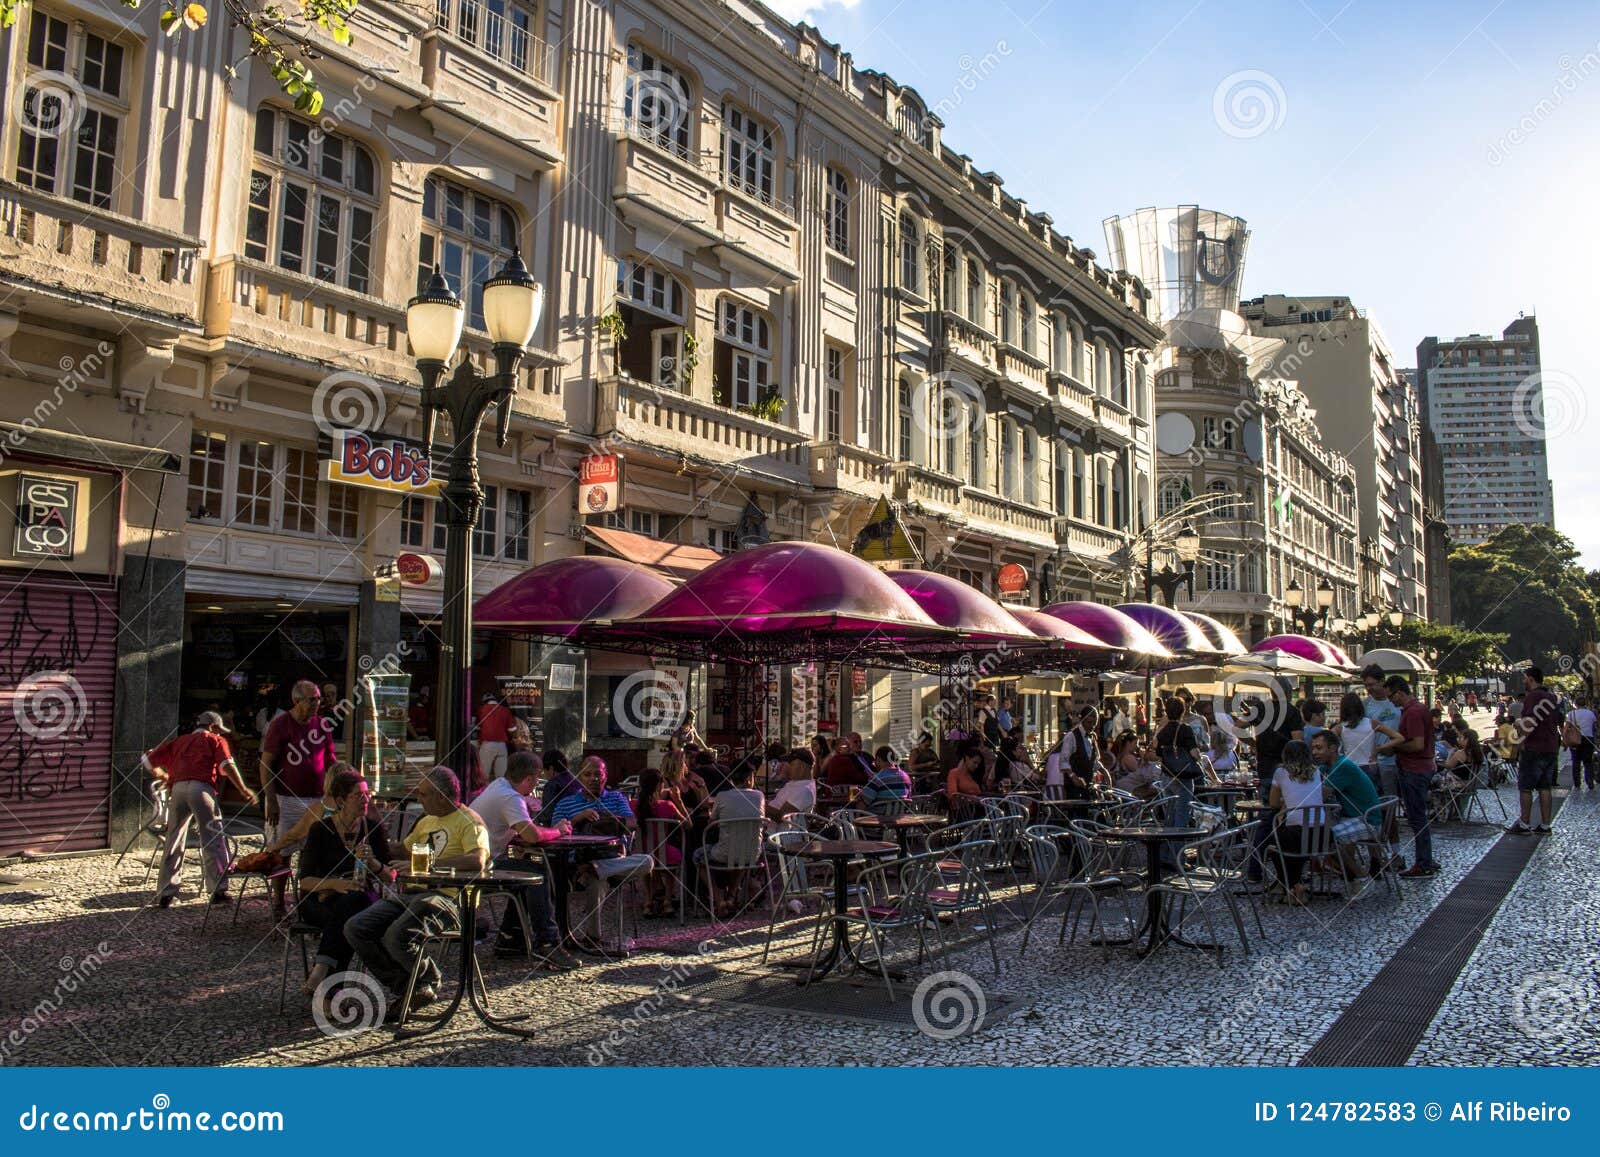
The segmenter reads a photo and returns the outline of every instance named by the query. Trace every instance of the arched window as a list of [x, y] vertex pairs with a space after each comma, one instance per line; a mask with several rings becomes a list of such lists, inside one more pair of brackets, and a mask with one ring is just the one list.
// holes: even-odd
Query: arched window
[[618, 262], [617, 296], [619, 300], [669, 320], [682, 321], [685, 316], [685, 294], [682, 284], [674, 277], [650, 263], [626, 259]]
[[1085, 376], [1084, 337], [1081, 325], [1075, 320], [1068, 319], [1069, 337], [1069, 361], [1067, 370], [1075, 380], [1081, 383], [1089, 384]]
[[342, 134], [321, 132], [312, 122], [265, 106], [257, 112], [254, 134], [254, 151], [246, 217], [245, 256], [364, 293], [373, 293], [372, 262], [378, 195], [377, 168], [371, 151]]
[[1016, 287], [1008, 278], [999, 281], [998, 324], [998, 335], [1001, 341], [1015, 345], [1017, 336], [1017, 319], [1016, 314], [1017, 306]]
[[942, 433], [941, 469], [950, 475], [958, 475], [962, 465], [960, 439], [963, 423], [964, 408], [959, 395], [946, 386], [939, 401], [940, 409], [940, 429]]
[[1190, 488], [1186, 479], [1170, 478], [1162, 481], [1158, 490], [1157, 503], [1157, 517], [1164, 517], [1180, 507], [1190, 498]]
[[984, 314], [984, 300], [985, 292], [983, 268], [976, 258], [969, 258], [966, 264], [965, 293], [966, 297], [966, 317], [970, 322], [988, 328]]
[[1104, 397], [1110, 397], [1112, 386], [1111, 356], [1109, 347], [1103, 339], [1095, 339], [1094, 344], [1095, 363], [1093, 384], [1097, 393]]
[[835, 252], [848, 255], [850, 246], [850, 213], [851, 189], [849, 177], [841, 169], [830, 167], [826, 169], [824, 213], [826, 246]]
[[968, 405], [966, 427], [968, 434], [968, 484], [975, 487], [987, 489], [987, 457], [988, 443], [987, 421], [979, 403], [971, 401]]
[[915, 460], [915, 418], [913, 406], [914, 387], [909, 377], [903, 375], [898, 379], [896, 393], [896, 424], [897, 454], [900, 461], [911, 462]]
[[714, 362], [720, 388], [724, 391], [727, 404], [737, 407], [759, 406], [776, 393], [772, 363], [772, 337], [770, 324], [765, 315], [748, 304], [725, 297], [719, 307], [717, 336]]
[[900, 281], [903, 288], [920, 295], [921, 291], [921, 254], [920, 231], [912, 214], [908, 211], [900, 215], [899, 226]]
[[1111, 515], [1114, 528], [1120, 530], [1128, 529], [1128, 511], [1126, 477], [1126, 468], [1124, 462], [1118, 461], [1111, 467]]
[[1110, 502], [1111, 498], [1111, 473], [1109, 464], [1102, 460], [1096, 463], [1096, 523], [1102, 526], [1111, 526]]
[[622, 321], [622, 336], [617, 345], [616, 360], [618, 371], [631, 377], [676, 389], [687, 389], [689, 384], [681, 375], [685, 325], [690, 298], [683, 285], [678, 279], [655, 265], [634, 259], [622, 259], [617, 265], [616, 310]]
[[770, 127], [738, 106], [725, 103], [722, 108], [722, 134], [723, 176], [728, 185], [769, 204], [773, 200], [777, 167], [777, 157], [773, 134]]
[[626, 129], [632, 135], [686, 159], [690, 154], [691, 127], [695, 119], [691, 86], [680, 71], [637, 44], [629, 44], [627, 59], [627, 76], [624, 87], [622, 111]]
[[467, 326], [482, 330], [485, 325], [482, 299], [483, 287], [518, 244], [520, 230], [515, 212], [507, 205], [443, 177], [429, 177], [424, 185], [423, 224], [418, 253], [418, 290], [423, 289], [435, 266], [440, 268], [453, 290], [467, 303]]
[[[1232, 518], [1236, 516], [1235, 504], [1230, 501], [1225, 501], [1217, 504], [1214, 508], [1215, 512], [1214, 516], [1220, 518]], [[1228, 494], [1231, 488], [1225, 480], [1215, 480], [1208, 485], [1208, 492], [1214, 496], [1222, 496]]]

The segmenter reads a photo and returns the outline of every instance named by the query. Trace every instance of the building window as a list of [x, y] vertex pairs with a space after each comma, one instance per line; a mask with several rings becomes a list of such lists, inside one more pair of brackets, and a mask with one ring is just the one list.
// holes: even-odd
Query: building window
[[635, 43], [628, 47], [628, 72], [624, 87], [622, 113], [627, 130], [634, 136], [686, 159], [690, 156], [690, 134], [694, 108], [689, 84], [677, 69]]
[[530, 556], [530, 525], [532, 518], [531, 494], [526, 491], [508, 489], [505, 493], [505, 503], [502, 558], [512, 561], [528, 561]]
[[903, 462], [911, 462], [913, 458], [913, 437], [914, 423], [912, 403], [912, 388], [909, 379], [900, 378], [897, 389], [897, 415], [898, 459]]
[[1085, 343], [1081, 325], [1072, 319], [1068, 321], [1069, 336], [1069, 372], [1076, 381], [1085, 384]]
[[1036, 315], [1034, 302], [1024, 291], [1020, 296], [1019, 306], [1020, 324], [1020, 344], [1023, 351], [1033, 356], [1036, 351]]
[[1102, 462], [1096, 464], [1096, 523], [1102, 526], [1109, 526], [1111, 522], [1110, 505], [1110, 469], [1106, 463]]
[[849, 255], [850, 197], [850, 183], [846, 173], [830, 166], [826, 171], [824, 208], [825, 242], [829, 249], [837, 253]]
[[238, 445], [238, 462], [235, 477], [235, 497], [233, 522], [238, 525], [268, 527], [271, 522], [271, 501], [273, 474], [274, 443], [247, 440]]
[[1003, 496], [1013, 500], [1017, 498], [1020, 473], [1017, 458], [1018, 429], [1015, 422], [1008, 418], [1003, 418], [1000, 424], [1000, 491]]
[[984, 290], [984, 278], [981, 264], [975, 259], [969, 258], [966, 265], [966, 313], [967, 319], [977, 325], [986, 327], [983, 308]]
[[776, 169], [776, 152], [772, 133], [769, 127], [737, 106], [725, 103], [722, 110], [723, 175], [727, 184], [768, 204], [773, 201]]
[[428, 500], [420, 496], [410, 495], [402, 499], [401, 518], [401, 545], [417, 549], [423, 548], [426, 538], [426, 531], [428, 516]]
[[[14, 173], [18, 184], [111, 210], [119, 183], [118, 158], [121, 126], [128, 113], [125, 50], [120, 44], [84, 27], [35, 8], [30, 12]], [[60, 77], [63, 73], [75, 78], [68, 92]]]
[[999, 284], [999, 336], [1001, 341], [1015, 345], [1017, 328], [1016, 319], [1016, 289], [1011, 281], [1002, 279]]
[[338, 133], [324, 133], [310, 122], [264, 106], [258, 112], [255, 126], [254, 161], [249, 186], [244, 255], [260, 261], [275, 260], [280, 267], [364, 293], [372, 292], [372, 257], [377, 206], [377, 170], [371, 151]]
[[1110, 469], [1111, 495], [1111, 516], [1114, 529], [1125, 530], [1128, 524], [1128, 515], [1126, 485], [1126, 468], [1122, 462], [1118, 462]]
[[498, 556], [499, 487], [491, 485], [483, 487], [484, 497], [479, 516], [472, 535], [472, 551], [475, 556], [493, 558]]
[[712, 549], [725, 554], [737, 551], [738, 545], [737, 528], [719, 527], [708, 528], [707, 545]]
[[225, 435], [197, 430], [192, 431], [189, 467], [189, 479], [187, 505], [189, 519], [199, 521], [219, 522], [223, 516], [223, 497], [226, 472], [228, 443]]
[[442, 271], [451, 288], [466, 303], [468, 327], [484, 330], [483, 287], [519, 244], [520, 230], [515, 212], [508, 206], [444, 178], [430, 177], [424, 185], [423, 211], [424, 225], [419, 244], [418, 293], [425, 287], [436, 265]]
[[1181, 507], [1190, 498], [1190, 487], [1185, 479], [1166, 479], [1160, 484], [1157, 497], [1157, 517], [1164, 517]]
[[715, 356], [717, 376], [724, 403], [736, 407], [752, 407], [766, 404], [768, 399], [777, 395], [771, 359], [772, 339], [770, 324], [764, 315], [748, 305], [729, 299], [721, 301]]
[[437, 0], [437, 25], [453, 33], [455, 37], [478, 48], [496, 59], [525, 74], [536, 75], [545, 68], [542, 60], [535, 60], [530, 52], [530, 45], [539, 43], [533, 35], [534, 13], [529, 7], [501, 0]]
[[1201, 564], [1204, 572], [1205, 591], [1231, 592], [1241, 590], [1239, 569], [1239, 556], [1233, 552], [1203, 551]]
[[327, 487], [327, 531], [335, 537], [344, 540], [355, 540], [358, 536], [360, 493], [356, 487], [330, 483]]
[[914, 217], [908, 212], [902, 212], [899, 219], [900, 286], [909, 291], [921, 295], [921, 253], [920, 232]]
[[318, 466], [316, 454], [312, 451], [298, 448], [287, 448], [283, 482], [284, 494], [282, 516], [282, 526], [284, 530], [297, 533], [314, 533], [318, 530], [317, 519]]
[[844, 378], [844, 351], [839, 347], [828, 345], [825, 349], [825, 361], [824, 370], [826, 395], [825, 404], [825, 441], [840, 442], [842, 433], [843, 386]]
[[1229, 519], [1237, 517], [1237, 506], [1226, 497], [1230, 490], [1228, 483], [1223, 480], [1217, 480], [1209, 483], [1208, 490], [1212, 496], [1218, 500], [1213, 508], [1215, 517]]
[[618, 262], [617, 281], [617, 311], [622, 320], [624, 335], [617, 348], [618, 371], [636, 379], [675, 389], [688, 390], [689, 384], [682, 369], [687, 335], [685, 324], [688, 292], [679, 280], [653, 265], [633, 260]]
[[1038, 483], [1038, 436], [1033, 428], [1024, 428], [1022, 439], [1022, 456], [1020, 467], [1022, 474], [1022, 501], [1028, 505], [1036, 508], [1039, 502]]
[[966, 428], [968, 432], [968, 484], [983, 489], [986, 485], [987, 422], [977, 402], [968, 403], [968, 408]]
[[1072, 495], [1072, 516], [1081, 519], [1086, 518], [1086, 495], [1087, 489], [1086, 464], [1085, 455], [1075, 448], [1072, 452], [1072, 470], [1073, 474]]

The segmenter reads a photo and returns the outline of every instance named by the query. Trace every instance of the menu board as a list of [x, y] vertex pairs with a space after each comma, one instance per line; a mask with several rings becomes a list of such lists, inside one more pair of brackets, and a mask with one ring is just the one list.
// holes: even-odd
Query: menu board
[[415, 786], [407, 777], [406, 751], [411, 677], [407, 673], [366, 675], [362, 678], [368, 706], [362, 717], [361, 769], [376, 794], [398, 794]]
[[813, 663], [793, 665], [790, 672], [791, 688], [791, 739], [793, 747], [806, 747], [818, 728], [819, 712], [817, 666]]

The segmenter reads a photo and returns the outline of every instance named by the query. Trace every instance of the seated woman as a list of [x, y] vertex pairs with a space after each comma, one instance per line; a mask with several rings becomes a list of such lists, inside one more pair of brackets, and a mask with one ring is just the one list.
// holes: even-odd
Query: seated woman
[[[334, 805], [333, 813], [314, 820], [307, 833], [299, 861], [301, 900], [297, 910], [298, 918], [322, 930], [314, 965], [301, 991], [313, 995], [326, 977], [348, 969], [354, 951], [344, 935], [345, 922], [374, 903], [378, 878], [393, 878], [387, 865], [392, 855], [386, 829], [369, 815], [370, 789], [360, 774], [347, 769], [331, 777], [326, 794]], [[322, 996], [325, 1007], [332, 997], [331, 989]]]
[[1236, 743], [1230, 735], [1220, 728], [1213, 728], [1210, 734], [1209, 747], [1207, 752], [1212, 770], [1220, 776], [1238, 770]]
[[923, 793], [935, 791], [941, 786], [941, 760], [934, 746], [934, 735], [926, 730], [921, 733], [906, 759], [906, 769], [913, 779], [916, 790]]
[[264, 853], [279, 853], [292, 851], [300, 846], [311, 830], [319, 821], [335, 814], [340, 806], [332, 797], [332, 785], [339, 775], [354, 772], [354, 766], [346, 761], [338, 761], [329, 768], [325, 780], [327, 786], [320, 808], [309, 808], [293, 826], [278, 833], [277, 838], [263, 847]]
[[1308, 745], [1301, 741], [1290, 741], [1284, 748], [1281, 764], [1272, 775], [1269, 803], [1277, 810], [1276, 828], [1279, 845], [1286, 854], [1282, 863], [1285, 873], [1286, 902], [1301, 905], [1306, 904], [1306, 894], [1301, 879], [1307, 860], [1297, 855], [1305, 845], [1304, 835], [1307, 829], [1320, 826], [1328, 814], [1323, 808], [1324, 796], [1320, 770], [1312, 758]]
[[[651, 856], [657, 865], [668, 870], [677, 870], [682, 863], [684, 831], [690, 823], [690, 815], [682, 804], [676, 789], [666, 784], [660, 772], [652, 769], [641, 774], [635, 810], [643, 825], [643, 851]], [[676, 893], [670, 889], [668, 875], [653, 871], [646, 877], [646, 894], [643, 916], [676, 916]], [[649, 821], [669, 821], [664, 824]]]

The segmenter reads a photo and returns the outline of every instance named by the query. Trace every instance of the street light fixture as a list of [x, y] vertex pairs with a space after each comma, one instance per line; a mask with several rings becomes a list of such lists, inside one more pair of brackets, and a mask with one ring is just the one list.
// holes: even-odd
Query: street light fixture
[[423, 291], [409, 301], [406, 330], [422, 382], [423, 454], [431, 456], [438, 414], [449, 417], [452, 436], [446, 482], [441, 492], [446, 514], [445, 559], [440, 657], [437, 682], [436, 761], [455, 770], [469, 784], [471, 753], [465, 741], [470, 710], [472, 556], [470, 538], [486, 497], [478, 476], [477, 436], [483, 418], [491, 406], [497, 407], [496, 444], [503, 447], [508, 437], [519, 369], [542, 313], [543, 293], [515, 249], [497, 274], [483, 285], [483, 315], [492, 346], [495, 372], [485, 376], [476, 371], [469, 356], [461, 357], [447, 382], [444, 378], [450, 359], [458, 352], [465, 321], [463, 304], [437, 266]]
[[1288, 609], [1288, 617], [1300, 628], [1302, 633], [1309, 634], [1323, 626], [1327, 620], [1335, 597], [1335, 590], [1325, 577], [1318, 584], [1314, 594], [1314, 602], [1306, 606], [1306, 592], [1297, 579], [1292, 580], [1284, 593], [1284, 601]]
[[1186, 585], [1191, 602], [1194, 597], [1194, 577], [1196, 564], [1200, 553], [1201, 537], [1191, 524], [1186, 522], [1171, 540], [1172, 551], [1180, 565], [1176, 568], [1166, 561], [1158, 573], [1154, 568], [1155, 542], [1148, 544], [1146, 550], [1145, 600], [1152, 601], [1155, 589], [1159, 588], [1167, 605], [1174, 606], [1178, 587]]

